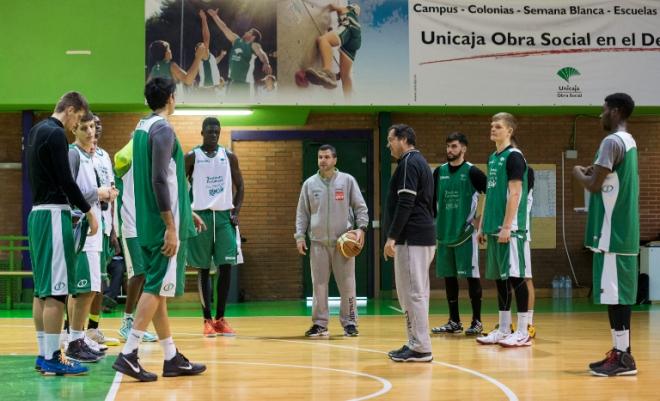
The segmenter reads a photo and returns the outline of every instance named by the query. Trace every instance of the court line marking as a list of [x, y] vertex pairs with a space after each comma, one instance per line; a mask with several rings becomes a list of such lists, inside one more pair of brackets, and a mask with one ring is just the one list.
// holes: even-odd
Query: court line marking
[[[476, 376], [489, 382], [497, 387], [507, 396], [510, 401], [519, 401], [519, 400], [515, 393], [504, 384], [493, 378], [483, 373], [457, 365], [450, 364], [445, 362], [433, 361], [430, 363], [458, 370]], [[287, 340], [272, 338], [269, 340], [276, 341], [312, 345], [318, 345], [343, 349], [376, 353], [383, 354], [388, 354], [384, 351], [363, 348], [321, 343], [314, 341], [305, 341]]]
[[405, 312], [402, 309], [398, 308], [395, 307], [390, 305], [390, 306], [387, 307], [402, 314]]
[[116, 372], [111, 386], [106, 396], [105, 401], [114, 401], [115, 398], [120, 386], [122, 380], [123, 374], [119, 372]]

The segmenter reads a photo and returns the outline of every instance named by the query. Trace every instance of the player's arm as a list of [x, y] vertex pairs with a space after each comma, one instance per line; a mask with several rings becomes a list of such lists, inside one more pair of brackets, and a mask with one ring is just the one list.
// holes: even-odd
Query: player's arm
[[340, 15], [346, 14], [349, 11], [347, 7], [343, 6], [338, 6], [332, 3], [330, 4], [328, 4], [328, 8], [332, 13], [332, 11], [336, 12]]
[[369, 220], [368, 209], [365, 201], [362, 195], [359, 185], [354, 177], [350, 177], [351, 186], [352, 186], [350, 193], [351, 198], [350, 201], [351, 207], [354, 213], [356, 226], [357, 225], [358, 230], [354, 230], [357, 236], [358, 242], [364, 244], [365, 234], [368, 228]]
[[202, 36], [203, 42], [207, 49], [210, 49], [210, 33], [208, 25], [207, 16], [204, 10], [199, 10], [199, 14], [201, 22], [202, 32]]
[[516, 214], [517, 213], [522, 192], [522, 180], [508, 180], [508, 196], [506, 204], [506, 209], [504, 219], [498, 237], [498, 242], [502, 243], [506, 243], [510, 240], [513, 219]]
[[591, 192], [600, 192], [603, 183], [608, 174], [610, 174], [623, 159], [626, 151], [625, 146], [619, 139], [611, 135], [605, 138], [600, 145], [597, 159], [593, 165], [587, 167], [579, 166], [575, 166], [573, 170], [573, 174], [583, 187]]
[[592, 165], [585, 167], [577, 165], [573, 169], [573, 175], [580, 183], [584, 188], [591, 192], [600, 192], [603, 182], [607, 176], [612, 171], [599, 165]]
[[232, 179], [232, 182], [235, 188], [233, 201], [234, 207], [231, 214], [232, 224], [237, 225], [239, 224], [238, 216], [240, 212], [242, 205], [244, 197], [244, 182], [240, 168], [237, 156], [231, 152], [226, 152], [230, 163], [230, 167]]
[[218, 14], [218, 10], [214, 10], [210, 9], [207, 12], [227, 39], [233, 44], [235, 40], [239, 38], [237, 34], [233, 32], [219, 16]]
[[189, 86], [193, 84], [196, 78], [201, 64], [201, 60], [207, 50], [204, 44], [199, 44], [196, 50], [195, 54], [195, 58], [189, 69], [186, 71], [182, 69], [179, 65], [174, 62], [170, 62], [170, 68], [171, 74], [176, 80], [184, 83], [184, 84]]
[[152, 128], [153, 132], [150, 134], [150, 138], [152, 151], [152, 180], [151, 184], [160, 213], [161, 218], [166, 228], [164, 235], [161, 251], [166, 257], [170, 257], [176, 254], [178, 247], [178, 235], [174, 221], [174, 217], [171, 208], [171, 202], [168, 183], [168, 169], [174, 145], [174, 133], [168, 125], [163, 124], [158, 127]]
[[187, 178], [190, 183], [192, 184], [192, 175], [194, 170], [195, 158], [195, 152], [191, 150], [191, 151], [186, 154], [184, 158], [185, 172]]
[[227, 52], [228, 51], [224, 50], [225, 49], [221, 50], [219, 54], [215, 57], [216, 63], [217, 64], [219, 64], [224, 57], [226, 56]]
[[272, 74], [272, 68], [269, 61], [268, 57], [259, 43], [252, 43], [251, 47], [254, 52], [262, 63], [262, 72], [267, 75]]
[[433, 197], [432, 201], [433, 207], [433, 218], [437, 217], [439, 208], [438, 202], [439, 200], [437, 196], [438, 186], [438, 181], [440, 166], [439, 166], [434, 169], [433, 174], [434, 189], [433, 190]]
[[307, 248], [305, 240], [305, 236], [309, 226], [310, 217], [311, 213], [311, 209], [307, 195], [307, 181], [302, 185], [296, 212], [296, 230], [294, 236], [296, 243], [297, 249], [300, 255], [305, 255]]
[[[469, 171], [469, 175], [472, 185], [480, 195], [485, 197], [484, 195], [487, 189], [487, 178], [485, 174], [478, 168], [476, 166], [472, 166]], [[481, 211], [482, 213], [483, 209], [483, 202], [480, 209], [478, 206], [472, 223], [480, 227], [482, 218]]]

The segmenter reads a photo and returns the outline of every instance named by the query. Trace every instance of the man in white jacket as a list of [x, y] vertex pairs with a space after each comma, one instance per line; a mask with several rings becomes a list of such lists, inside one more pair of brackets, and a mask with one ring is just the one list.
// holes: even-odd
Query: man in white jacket
[[318, 173], [310, 177], [303, 183], [297, 209], [295, 237], [298, 251], [302, 256], [308, 251], [304, 236], [309, 235], [310, 243], [310, 259], [313, 288], [312, 326], [304, 335], [308, 337], [328, 336], [328, 287], [330, 272], [333, 272], [341, 296], [340, 309], [340, 321], [344, 329], [344, 336], [358, 336], [355, 273], [355, 258], [345, 258], [336, 248], [337, 239], [348, 230], [353, 230], [359, 242], [363, 243], [369, 220], [367, 207], [356, 180], [351, 175], [340, 172], [335, 168], [337, 161], [336, 149], [330, 145], [322, 145], [318, 151]]

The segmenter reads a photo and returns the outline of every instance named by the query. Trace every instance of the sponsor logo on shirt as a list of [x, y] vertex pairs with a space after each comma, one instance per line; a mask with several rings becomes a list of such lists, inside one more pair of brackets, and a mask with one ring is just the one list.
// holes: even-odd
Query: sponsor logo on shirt
[[344, 191], [342, 190], [336, 190], [335, 193], [335, 200], [341, 201], [344, 200]]

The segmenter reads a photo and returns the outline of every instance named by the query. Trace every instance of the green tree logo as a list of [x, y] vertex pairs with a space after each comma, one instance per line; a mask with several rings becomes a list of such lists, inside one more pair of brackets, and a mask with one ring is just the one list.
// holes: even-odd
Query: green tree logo
[[557, 75], [568, 83], [570, 83], [570, 79], [572, 76], [581, 75], [579, 71], [573, 67], [565, 67], [557, 71]]

